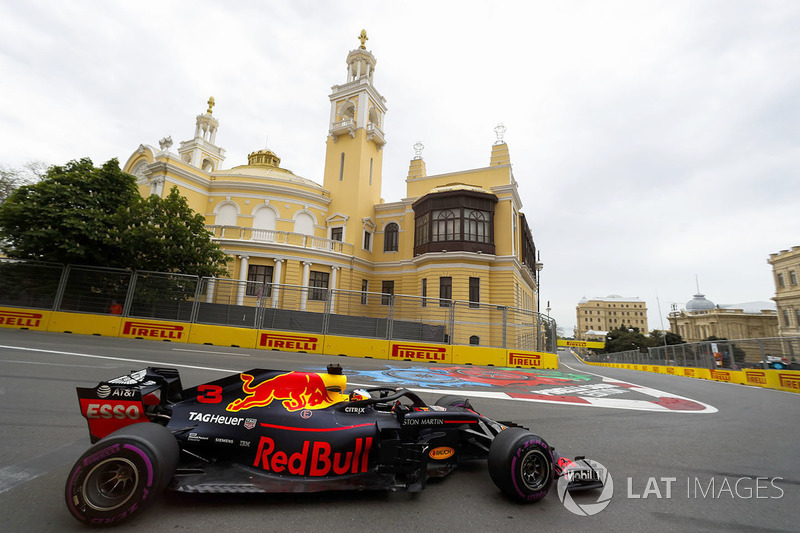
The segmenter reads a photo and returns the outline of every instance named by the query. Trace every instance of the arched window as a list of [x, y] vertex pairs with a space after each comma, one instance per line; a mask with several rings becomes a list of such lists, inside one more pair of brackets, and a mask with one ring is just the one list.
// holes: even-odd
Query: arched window
[[306, 235], [314, 235], [314, 221], [313, 217], [309, 214], [304, 212], [300, 212], [295, 216], [294, 227], [294, 232], [299, 233]]
[[216, 225], [237, 226], [238, 210], [234, 204], [229, 203], [218, 206], [216, 217]]
[[489, 224], [485, 212], [471, 209], [464, 208], [465, 220], [465, 231], [464, 240], [483, 243], [488, 242], [489, 230]]
[[399, 226], [395, 223], [390, 223], [385, 227], [384, 232], [384, 252], [397, 251], [399, 246]]
[[419, 246], [427, 244], [430, 242], [430, 213], [424, 213], [416, 218], [415, 245]]
[[380, 115], [376, 108], [372, 107], [368, 114], [369, 119], [369, 123], [374, 125], [380, 128], [381, 126], [381, 120]]
[[435, 242], [456, 240], [456, 224], [457, 220], [455, 212], [453, 210], [447, 209], [448, 210], [434, 211], [433, 214], [433, 218], [432, 241]]
[[355, 110], [356, 112], [355, 106], [352, 102], [348, 101], [343, 104], [340, 109], [340, 115], [342, 120], [354, 120], [355, 116]]
[[253, 239], [265, 241], [274, 241], [274, 232], [276, 228], [277, 214], [271, 207], [263, 206], [254, 211], [253, 226]]

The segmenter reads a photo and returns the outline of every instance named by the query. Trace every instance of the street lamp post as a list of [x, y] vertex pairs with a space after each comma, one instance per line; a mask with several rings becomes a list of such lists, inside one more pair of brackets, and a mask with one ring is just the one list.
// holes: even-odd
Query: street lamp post
[[542, 336], [540, 321], [540, 273], [543, 268], [543, 264], [540, 259], [540, 251], [537, 254], [537, 259], [535, 263], [536, 277], [536, 348], [537, 350], [541, 350], [541, 334]]

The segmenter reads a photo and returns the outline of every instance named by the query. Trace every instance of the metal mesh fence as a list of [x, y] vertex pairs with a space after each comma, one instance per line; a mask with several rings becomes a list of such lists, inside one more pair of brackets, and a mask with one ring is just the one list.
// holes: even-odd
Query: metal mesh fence
[[383, 299], [381, 294], [376, 293], [342, 290], [332, 290], [330, 297], [330, 312], [327, 317], [326, 333], [336, 335], [377, 338], [382, 339], [389, 339], [390, 306], [382, 304]]
[[260, 316], [260, 308], [263, 298], [268, 297], [270, 286], [261, 282], [244, 282], [226, 279], [204, 278], [200, 280], [198, 296], [194, 309], [193, 322], [216, 325], [220, 325], [253, 328], [258, 328]]
[[327, 289], [322, 289], [288, 285], [272, 284], [273, 297], [270, 301], [275, 303], [274, 307], [262, 307], [261, 328], [268, 329], [317, 333], [324, 333], [324, 323], [329, 299]]
[[800, 363], [800, 337], [781, 337], [775, 338], [720, 340], [653, 347], [645, 353], [635, 350], [615, 353], [599, 356], [599, 360], [616, 363], [663, 365], [718, 369], [768, 368], [789, 368], [794, 364]]
[[393, 340], [400, 340], [441, 343], [450, 343], [453, 331], [452, 301], [403, 295], [382, 295], [382, 301], [385, 301], [391, 315], [392, 321], [389, 338]]
[[192, 322], [206, 324], [421, 342], [441, 343], [552, 352], [556, 351], [556, 324], [551, 318], [532, 311], [488, 304], [416, 296], [387, 294], [234, 280], [223, 278], [203, 278], [187, 275], [80, 266], [70, 266], [9, 260], [0, 260], [0, 305], [27, 307], [86, 313], [113, 313], [131, 317]]
[[554, 319], [533, 311], [514, 308], [507, 308], [507, 333], [508, 339], [507, 344], [508, 348], [524, 350], [541, 351], [555, 353], [557, 349], [557, 325]]
[[127, 316], [156, 319], [183, 321], [190, 321], [191, 317], [199, 280], [196, 276], [138, 271], [135, 275], [128, 306], [125, 311]]
[[9, 259], [0, 259], [0, 306], [24, 307], [53, 310], [62, 276], [65, 270], [65, 266], [60, 264], [23, 262]]
[[504, 308], [490, 305], [470, 302], [453, 301], [453, 331], [452, 344], [469, 345], [475, 345], [501, 348], [506, 347], [506, 329], [504, 319]]
[[100, 314], [113, 312], [113, 307], [126, 301], [133, 272], [121, 269], [73, 266], [68, 266], [65, 275], [65, 281], [62, 285], [60, 295], [56, 297], [55, 310], [69, 312], [93, 313]]

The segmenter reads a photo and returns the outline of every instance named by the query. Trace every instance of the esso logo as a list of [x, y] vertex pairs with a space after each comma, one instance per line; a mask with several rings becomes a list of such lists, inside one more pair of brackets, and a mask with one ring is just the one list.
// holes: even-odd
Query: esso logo
[[133, 405], [127, 406], [120, 404], [89, 404], [86, 413], [86, 418], [99, 419], [123, 419], [127, 418], [132, 419], [139, 419], [141, 415], [141, 411], [138, 405]]

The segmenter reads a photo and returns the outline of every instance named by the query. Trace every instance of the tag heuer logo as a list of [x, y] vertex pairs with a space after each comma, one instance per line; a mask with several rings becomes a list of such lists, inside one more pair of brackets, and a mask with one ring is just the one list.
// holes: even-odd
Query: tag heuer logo
[[256, 426], [257, 420], [258, 419], [252, 418], [246, 418], [244, 423], [244, 427], [249, 430], [254, 428]]

